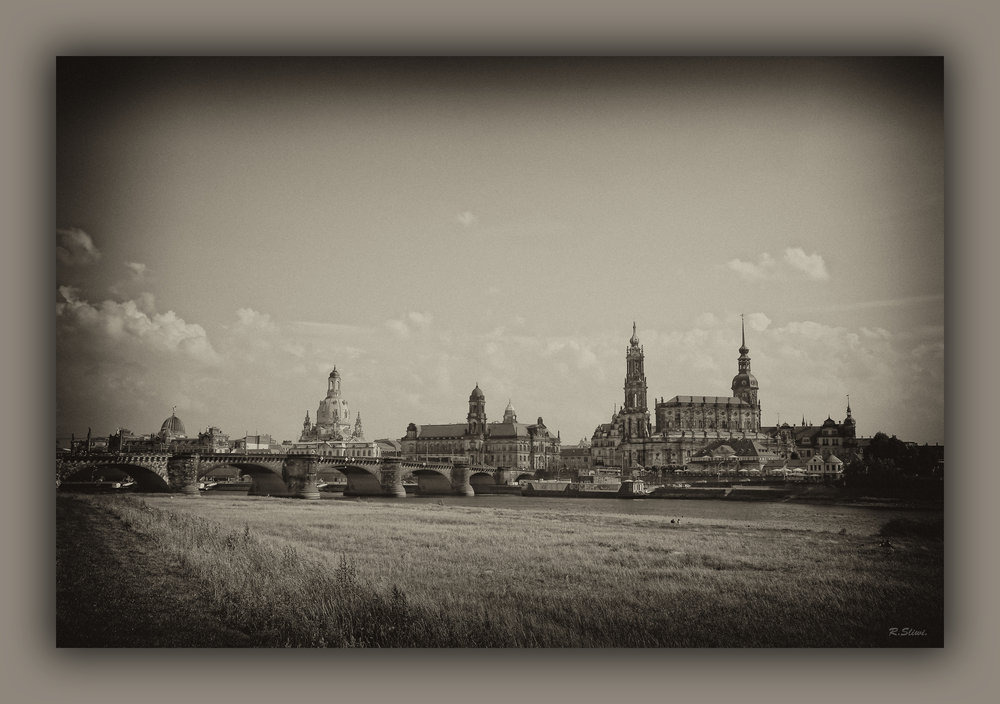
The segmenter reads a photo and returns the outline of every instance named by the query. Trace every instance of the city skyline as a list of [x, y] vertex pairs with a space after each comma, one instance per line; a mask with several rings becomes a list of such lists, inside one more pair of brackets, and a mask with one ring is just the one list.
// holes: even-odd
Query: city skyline
[[57, 434], [156, 431], [175, 404], [189, 434], [213, 424], [232, 436], [257, 431], [296, 440], [306, 411], [314, 413], [334, 365], [368, 438], [401, 438], [408, 423], [461, 423], [477, 383], [486, 395], [488, 419], [497, 420], [510, 400], [523, 422], [539, 418], [568, 445], [590, 436], [622, 404], [626, 349], [634, 320], [645, 355], [650, 400], [681, 395], [727, 396], [736, 371], [742, 313], [765, 425], [844, 418], [848, 394], [861, 436], [881, 431], [921, 443], [944, 442], [944, 159], [942, 61], [933, 59], [567, 59], [497, 60], [59, 59], [57, 102]]

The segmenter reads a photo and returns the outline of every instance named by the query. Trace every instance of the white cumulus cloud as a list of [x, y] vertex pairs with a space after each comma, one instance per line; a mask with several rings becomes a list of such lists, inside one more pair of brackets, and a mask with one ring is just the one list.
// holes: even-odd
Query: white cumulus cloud
[[745, 262], [739, 259], [735, 259], [727, 262], [726, 267], [735, 272], [747, 281], [760, 281], [791, 277], [804, 277], [814, 280], [824, 281], [830, 279], [823, 257], [817, 253], [807, 255], [802, 248], [790, 248], [785, 250], [781, 261], [777, 260], [768, 253], [762, 253], [758, 258], [757, 262]]
[[96, 305], [80, 299], [78, 290], [63, 286], [58, 289], [65, 300], [56, 305], [57, 327], [64, 339], [77, 334], [85, 334], [102, 347], [105, 354], [112, 357], [116, 346], [137, 344], [154, 350], [180, 353], [194, 360], [210, 364], [218, 362], [218, 356], [208, 340], [206, 332], [200, 325], [187, 323], [172, 311], [158, 313], [149, 311], [151, 300], [117, 302], [108, 300]]
[[794, 270], [802, 272], [811, 279], [820, 280], [826, 280], [829, 278], [823, 258], [817, 253], [807, 255], [802, 248], [789, 248], [785, 250], [784, 261]]

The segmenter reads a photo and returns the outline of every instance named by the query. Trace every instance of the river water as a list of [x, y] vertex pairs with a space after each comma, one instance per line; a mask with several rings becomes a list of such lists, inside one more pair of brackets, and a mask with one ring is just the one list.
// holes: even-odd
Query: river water
[[[791, 530], [838, 531], [845, 529], [852, 534], [874, 534], [886, 522], [896, 517], [921, 518], [941, 517], [941, 511], [859, 507], [855, 506], [712, 500], [584, 498], [548, 497], [526, 497], [518, 495], [480, 495], [469, 497], [451, 495], [392, 497], [367, 496], [361, 497], [345, 497], [341, 494], [321, 492], [323, 502], [362, 502], [406, 506], [435, 505], [494, 510], [532, 511], [556, 515], [623, 515], [635, 517], [645, 516], [678, 520], [691, 524], [721, 524], [743, 527], [749, 526]], [[207, 491], [202, 493], [202, 497], [221, 500], [245, 496], [241, 493]]]

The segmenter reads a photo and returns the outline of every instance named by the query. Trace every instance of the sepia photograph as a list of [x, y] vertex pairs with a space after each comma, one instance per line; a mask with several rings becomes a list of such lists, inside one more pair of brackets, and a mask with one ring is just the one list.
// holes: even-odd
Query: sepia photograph
[[56, 648], [943, 648], [945, 639], [945, 70], [941, 56], [441, 57], [212, 57], [60, 56], [54, 64]]

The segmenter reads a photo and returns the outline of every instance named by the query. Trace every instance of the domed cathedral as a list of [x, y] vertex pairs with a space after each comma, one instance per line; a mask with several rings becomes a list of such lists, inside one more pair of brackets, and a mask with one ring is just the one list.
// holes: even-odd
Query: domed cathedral
[[299, 442], [333, 440], [337, 441], [354, 440], [362, 440], [360, 413], [353, 428], [347, 400], [341, 394], [341, 376], [335, 366], [328, 378], [327, 396], [320, 401], [316, 414], [315, 425], [311, 422], [307, 411]]
[[552, 436], [539, 416], [537, 424], [519, 423], [512, 402], [508, 401], [502, 422], [487, 422], [485, 395], [477, 383], [469, 398], [469, 408], [466, 424], [408, 424], [406, 436], [400, 439], [404, 458], [414, 461], [450, 460], [459, 457], [465, 458], [475, 465], [486, 465], [535, 472], [557, 467], [560, 442], [559, 436]]

